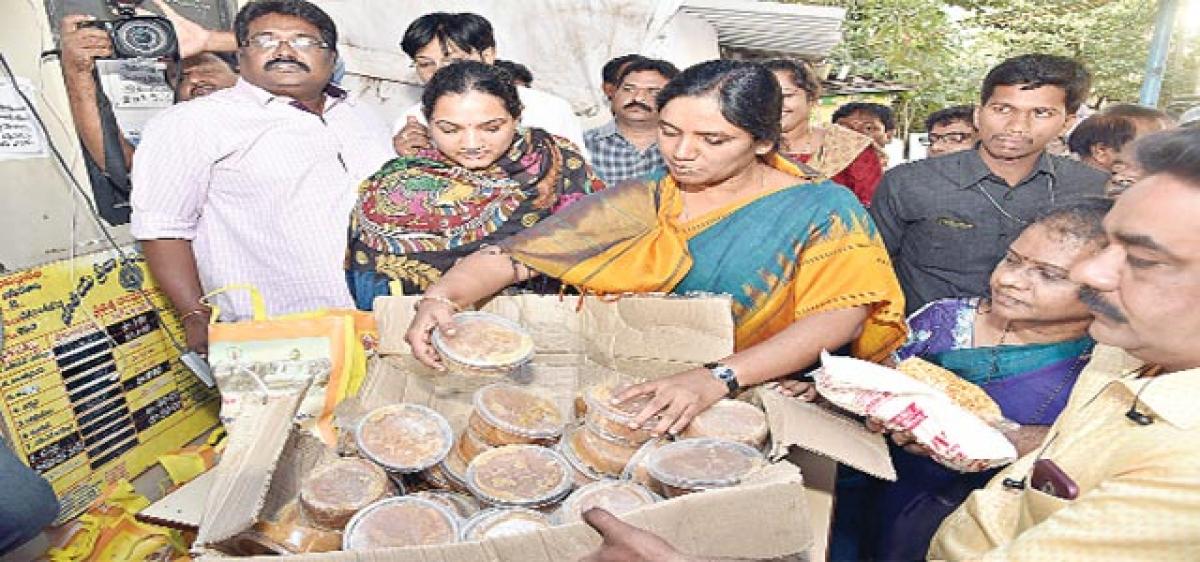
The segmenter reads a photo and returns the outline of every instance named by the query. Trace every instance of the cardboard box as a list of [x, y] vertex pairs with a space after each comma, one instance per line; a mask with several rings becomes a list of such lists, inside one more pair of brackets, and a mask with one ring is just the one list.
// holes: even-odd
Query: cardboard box
[[[520, 322], [532, 332], [538, 353], [523, 375], [554, 397], [564, 412], [570, 412], [575, 394], [586, 385], [622, 374], [650, 378], [671, 374], [732, 353], [733, 327], [727, 298], [628, 297], [613, 301], [591, 298], [524, 295], [493, 298], [484, 309]], [[814, 535], [808, 497], [799, 469], [790, 462], [772, 463], [740, 486], [676, 498], [623, 516], [625, 520], [657, 533], [687, 552], [712, 556], [765, 559], [804, 553], [823, 560], [823, 550], [813, 553]], [[246, 458], [231, 458], [228, 451], [205, 509], [197, 545], [215, 546], [271, 515], [296, 494], [303, 475], [331, 453], [310, 437], [279, 428], [286, 404], [268, 404], [260, 416], [262, 431], [231, 436], [229, 451]], [[358, 397], [338, 409], [344, 424], [375, 407], [398, 402], [425, 404], [443, 413], [457, 429], [464, 425], [471, 406], [471, 391], [449, 389], [441, 375], [413, 361], [402, 338], [412, 314], [412, 298], [383, 298], [376, 302], [382, 351], [391, 354], [374, 360]], [[340, 552], [296, 557], [305, 560], [471, 561], [484, 560], [556, 561], [577, 559], [597, 546], [600, 538], [584, 524], [574, 524], [525, 535], [435, 547], [395, 549], [369, 553]], [[773, 459], [785, 457], [791, 444], [827, 446], [818, 459], [849, 457], [865, 469], [889, 467], [882, 440], [864, 431], [854, 434], [852, 424], [778, 395], [762, 392], [774, 436]], [[828, 501], [817, 501], [824, 513], [817, 514], [821, 544], [828, 529]], [[221, 557], [213, 550], [200, 550], [206, 560]], [[850, 432], [850, 437], [828, 437], [829, 432]], [[882, 449], [882, 463], [870, 454]]]

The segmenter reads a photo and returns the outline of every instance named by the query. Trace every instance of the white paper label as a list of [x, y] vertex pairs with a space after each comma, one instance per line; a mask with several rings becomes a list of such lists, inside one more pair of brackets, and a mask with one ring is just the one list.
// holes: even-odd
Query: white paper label
[[[12, 83], [7, 80], [0, 79], [0, 160], [47, 157], [45, 139], [30, 108], [20, 96]], [[17, 77], [17, 85], [25, 95], [32, 100], [34, 89], [32, 84], [28, 79]]]

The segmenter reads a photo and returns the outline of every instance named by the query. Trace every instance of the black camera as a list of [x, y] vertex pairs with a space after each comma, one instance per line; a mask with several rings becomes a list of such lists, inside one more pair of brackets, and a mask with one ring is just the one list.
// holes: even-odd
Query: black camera
[[108, 7], [117, 19], [85, 22], [83, 26], [104, 29], [111, 39], [115, 58], [157, 58], [173, 56], [176, 52], [178, 47], [173, 25], [165, 18], [154, 16], [141, 16], [136, 14], [136, 8], [143, 0], [107, 0]]

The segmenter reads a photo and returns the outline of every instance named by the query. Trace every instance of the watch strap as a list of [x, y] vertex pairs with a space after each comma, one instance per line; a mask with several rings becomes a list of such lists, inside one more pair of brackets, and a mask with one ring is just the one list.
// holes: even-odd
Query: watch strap
[[730, 367], [718, 362], [703, 363], [703, 367], [709, 370], [713, 377], [725, 384], [727, 389], [727, 395], [734, 398], [741, 389], [741, 386], [737, 380], [735, 371]]

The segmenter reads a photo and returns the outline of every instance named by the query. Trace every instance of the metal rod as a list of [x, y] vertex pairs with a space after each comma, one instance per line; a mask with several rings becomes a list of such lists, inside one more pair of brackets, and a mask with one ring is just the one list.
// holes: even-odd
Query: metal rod
[[1156, 107], [1159, 101], [1175, 16], [1179, 6], [1178, 0], [1159, 0], [1154, 32], [1146, 65], [1144, 80], [1140, 89], [1139, 102], [1143, 106]]

